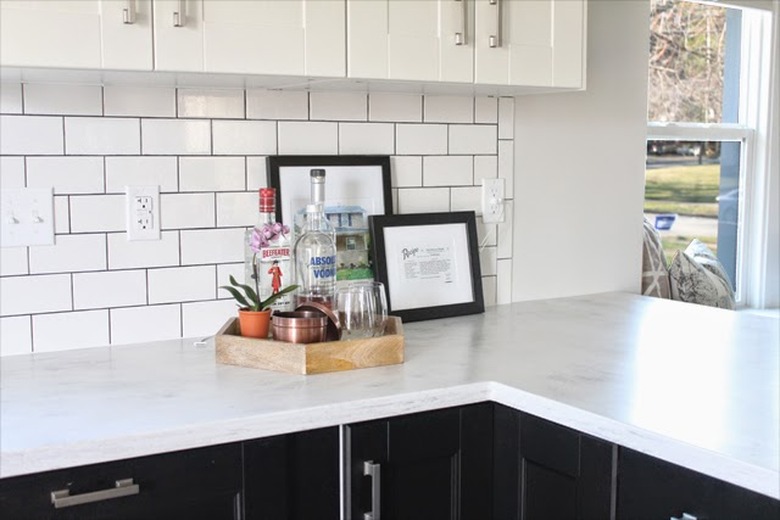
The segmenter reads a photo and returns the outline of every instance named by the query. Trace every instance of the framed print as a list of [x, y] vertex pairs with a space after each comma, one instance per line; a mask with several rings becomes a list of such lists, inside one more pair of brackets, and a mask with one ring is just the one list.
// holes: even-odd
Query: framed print
[[389, 312], [407, 322], [484, 312], [484, 306], [476, 229], [476, 217], [473, 211], [466, 212], [409, 214], [393, 216], [369, 216], [369, 223], [376, 269], [376, 279], [386, 285]]
[[337, 255], [337, 282], [374, 279], [367, 218], [372, 215], [392, 215], [392, 200], [389, 156], [268, 156], [267, 161], [268, 186], [276, 188], [278, 200], [276, 211], [277, 220], [290, 226], [297, 237], [302, 226], [305, 207], [311, 200], [310, 170], [317, 168], [325, 169], [325, 213], [336, 229]]

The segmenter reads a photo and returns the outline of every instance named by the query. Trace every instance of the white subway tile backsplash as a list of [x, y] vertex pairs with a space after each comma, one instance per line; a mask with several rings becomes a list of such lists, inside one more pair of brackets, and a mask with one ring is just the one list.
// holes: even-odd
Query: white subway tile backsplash
[[395, 148], [394, 125], [386, 123], [341, 123], [339, 126], [339, 153], [344, 155], [355, 154], [393, 155]]
[[72, 310], [71, 283], [71, 274], [56, 274], [54, 275], [43, 275], [0, 278], [0, 315], [5, 316]]
[[424, 101], [424, 122], [457, 123], [472, 123], [474, 120], [474, 98], [463, 96], [425, 96]]
[[514, 199], [514, 141], [502, 140], [498, 142], [498, 173], [499, 177], [505, 179], [505, 198], [510, 199]]
[[367, 94], [359, 92], [343, 92], [321, 91], [319, 92], [310, 92], [310, 120], [317, 120], [350, 121], [367, 121]]
[[246, 91], [247, 113], [247, 119], [294, 120], [304, 120], [308, 119], [309, 104], [307, 91], [289, 91], [271, 90], [251, 89]]
[[514, 201], [510, 200], [506, 200], [504, 204], [504, 222], [498, 224], [497, 229], [497, 241], [498, 245], [497, 252], [497, 256], [499, 260], [506, 259], [511, 260], [513, 252], [513, 225]]
[[104, 110], [106, 116], [166, 117], [176, 117], [176, 89], [171, 87], [156, 87], [111, 85], [104, 87]]
[[278, 126], [278, 153], [284, 155], [322, 155], [338, 153], [338, 124], [330, 122], [291, 122], [279, 121]]
[[423, 99], [422, 95], [417, 94], [381, 93], [373, 93], [369, 95], [369, 121], [375, 121], [398, 122], [422, 122], [422, 109]]
[[512, 263], [511, 259], [499, 259], [497, 262], [497, 304], [508, 304], [512, 302]]
[[449, 125], [449, 154], [495, 154], [497, 150], [497, 142], [496, 135], [497, 129], [495, 125]]
[[20, 83], [4, 82], [0, 82], [0, 114], [20, 114], [23, 112], [22, 101], [22, 86]]
[[205, 120], [142, 119], [141, 124], [142, 148], [144, 155], [202, 155], [211, 153], [211, 121]]
[[223, 326], [228, 319], [237, 316], [237, 307], [233, 300], [219, 300], [206, 302], [186, 303], [182, 304], [182, 315], [183, 337], [195, 337], [199, 339], [203, 337], [212, 336]]
[[125, 271], [113, 271], [90, 273], [79, 273], [73, 274], [73, 300], [75, 309], [88, 309], [143, 305], [147, 303], [146, 276], [146, 270], [129, 270]]
[[137, 156], [133, 157], [105, 157], [106, 193], [126, 193], [126, 186], [159, 186], [162, 193], [169, 192], [174, 192], [178, 190], [177, 170], [177, 157], [158, 157]]
[[224, 229], [188, 230], [181, 231], [181, 265], [237, 262], [243, 261], [244, 228], [228, 228]]
[[0, 276], [22, 275], [29, 274], [28, 263], [28, 247], [0, 247]]
[[258, 219], [258, 196], [256, 192], [242, 192], [238, 193], [218, 193], [216, 196], [216, 205], [217, 227], [233, 227], [237, 226], [248, 227], [254, 225]]
[[430, 186], [470, 186], [473, 182], [473, 159], [469, 156], [427, 156], [423, 158], [423, 185], [427, 187]]
[[77, 195], [70, 197], [70, 229], [72, 233], [126, 231], [125, 204], [125, 195]]
[[394, 187], [418, 187], [422, 186], [422, 157], [416, 156], [393, 156], [391, 159], [391, 174], [392, 178], [391, 185]]
[[121, 344], [161, 340], [180, 338], [181, 330], [181, 309], [179, 304], [161, 305], [115, 309], [110, 310], [111, 338], [111, 344]]
[[63, 124], [63, 117], [37, 116], [30, 116], [2, 115], [0, 119], [0, 154], [5, 155], [62, 155], [64, 151]]
[[46, 352], [108, 345], [110, 341], [109, 332], [109, 310], [95, 310], [89, 311], [35, 315], [32, 320], [34, 345], [32, 349], [36, 352]]
[[487, 276], [496, 275], [497, 264], [496, 251], [496, 247], [482, 247], [479, 252], [481, 272], [483, 276]]
[[54, 196], [54, 218], [55, 234], [62, 234], [70, 232], [70, 215], [69, 196]]
[[245, 160], [241, 157], [181, 157], [179, 164], [180, 192], [186, 192], [201, 191], [205, 192], [245, 190]]
[[140, 139], [139, 120], [132, 118], [66, 117], [65, 122], [65, 150], [68, 155], [136, 155], [140, 153]]
[[0, 318], [0, 356], [14, 355], [19, 354], [28, 354], [32, 352], [31, 319], [29, 316], [20, 316], [16, 317], [8, 317]]
[[481, 185], [482, 179], [494, 179], [498, 177], [498, 159], [497, 155], [483, 156], [485, 155], [474, 156], [474, 185]]
[[14, 188], [23, 188], [26, 186], [25, 175], [25, 161], [24, 157], [16, 157], [4, 156], [0, 158], [0, 185], [3, 189]]
[[149, 295], [149, 303], [153, 304], [205, 300], [212, 300], [216, 298], [215, 282], [216, 278], [216, 267], [212, 266], [183, 267], [154, 269], [150, 269], [148, 273]]
[[114, 233], [108, 234], [108, 266], [110, 270], [152, 267], [174, 266], [179, 264], [179, 233], [175, 231], [162, 231], [160, 240], [127, 241], [127, 233]]
[[82, 235], [57, 235], [54, 245], [34, 246], [29, 247], [30, 274], [57, 273], [106, 270], [107, 266], [106, 255], [106, 238], [104, 234], [86, 234]]
[[217, 155], [262, 155], [275, 154], [277, 146], [276, 123], [268, 121], [213, 121], [213, 153]]
[[478, 215], [476, 219], [476, 223], [477, 237], [480, 247], [487, 246], [497, 246], [497, 235], [496, 233], [497, 225], [490, 223], [484, 223], [482, 216]]
[[398, 124], [396, 127], [396, 153], [399, 155], [443, 155], [447, 154], [447, 125], [431, 124]]
[[453, 187], [451, 190], [451, 211], [473, 211], [476, 213], [481, 213], [481, 187]]
[[498, 121], [498, 113], [497, 98], [493, 97], [475, 97], [475, 123], [496, 124]]
[[398, 190], [398, 214], [441, 212], [446, 212], [450, 211], [450, 188], [407, 188]]
[[245, 118], [244, 105], [244, 91], [236, 89], [211, 89], [189, 88], [179, 88], [177, 92], [178, 100], [178, 118], [226, 118], [241, 119]]
[[210, 228], [215, 226], [215, 196], [211, 193], [203, 193], [201, 194], [171, 194], [161, 195], [160, 208], [161, 230], [196, 228]]
[[495, 276], [484, 276], [481, 280], [483, 288], [483, 294], [484, 304], [486, 307], [491, 306], [495, 306], [497, 299], [496, 291], [497, 291], [496, 285], [497, 277]]
[[267, 168], [266, 170], [267, 161], [267, 157], [246, 157], [247, 181], [247, 190], [258, 192], [256, 191], [262, 187], [267, 187]]
[[498, 99], [498, 139], [514, 139], [514, 98], [503, 97]]
[[67, 115], [102, 115], [103, 109], [102, 87], [95, 85], [40, 84], [33, 84], [29, 83], [24, 85], [24, 110], [26, 114]]
[[81, 194], [94, 193], [98, 194], [104, 192], [104, 166], [102, 157], [27, 157], [27, 186], [36, 188], [53, 187], [55, 194]]
[[233, 263], [231, 264], [221, 264], [217, 266], [217, 279], [216, 284], [217, 294], [217, 298], [222, 299], [232, 299], [232, 296], [225, 289], [219, 289], [220, 286], [229, 285], [229, 279], [232, 274], [240, 283], [245, 283], [245, 271], [243, 263]]

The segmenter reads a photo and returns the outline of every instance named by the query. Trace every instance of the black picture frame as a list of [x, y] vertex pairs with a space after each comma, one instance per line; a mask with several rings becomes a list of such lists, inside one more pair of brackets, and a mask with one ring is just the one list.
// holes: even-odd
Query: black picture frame
[[484, 304], [476, 227], [476, 214], [472, 211], [447, 213], [429, 213], [376, 216], [369, 217], [369, 221], [376, 280], [385, 284], [389, 313], [399, 317], [405, 322], [409, 322], [480, 313], [484, 312]]

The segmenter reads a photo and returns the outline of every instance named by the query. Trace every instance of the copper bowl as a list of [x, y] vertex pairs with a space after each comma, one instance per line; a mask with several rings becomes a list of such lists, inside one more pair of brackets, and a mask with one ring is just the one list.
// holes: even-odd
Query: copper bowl
[[272, 335], [274, 340], [295, 343], [313, 343], [325, 341], [328, 323], [328, 317], [319, 312], [313, 311], [293, 311], [291, 312], [278, 312], [273, 314], [272, 321]]
[[326, 336], [326, 341], [336, 341], [341, 339], [341, 329], [339, 319], [336, 313], [328, 306], [318, 302], [307, 301], [297, 307], [295, 311], [303, 311], [314, 312], [327, 317], [328, 321]]

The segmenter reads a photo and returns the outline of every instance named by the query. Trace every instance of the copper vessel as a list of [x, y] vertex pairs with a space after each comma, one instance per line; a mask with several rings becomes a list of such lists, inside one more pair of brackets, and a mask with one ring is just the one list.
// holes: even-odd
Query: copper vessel
[[273, 314], [272, 319], [272, 335], [274, 340], [301, 344], [323, 342], [326, 338], [328, 323], [328, 317], [320, 312], [314, 311], [293, 311], [291, 312], [278, 312]]

